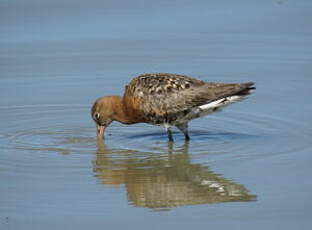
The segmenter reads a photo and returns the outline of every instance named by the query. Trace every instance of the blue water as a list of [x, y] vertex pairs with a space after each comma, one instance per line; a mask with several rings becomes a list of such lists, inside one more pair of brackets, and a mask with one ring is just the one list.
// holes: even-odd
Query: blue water
[[[0, 6], [0, 229], [101, 229], [105, 228], [124, 229], [174, 229], [207, 228], [230, 229], [310, 229], [312, 206], [310, 196], [312, 185], [310, 178], [312, 122], [311, 114], [312, 60], [312, 2], [307, 0], [223, 1], [100, 1], [2, 0]], [[191, 143], [185, 143], [182, 135], [175, 131], [175, 144], [168, 144], [166, 134], [161, 128], [143, 124], [130, 126], [114, 123], [108, 128], [105, 143], [96, 143], [94, 125], [90, 115], [90, 108], [95, 99], [104, 95], [122, 95], [125, 85], [136, 75], [149, 72], [167, 72], [190, 75], [206, 81], [233, 82], [256, 81], [257, 90], [255, 94], [217, 114], [194, 121], [190, 124]]]

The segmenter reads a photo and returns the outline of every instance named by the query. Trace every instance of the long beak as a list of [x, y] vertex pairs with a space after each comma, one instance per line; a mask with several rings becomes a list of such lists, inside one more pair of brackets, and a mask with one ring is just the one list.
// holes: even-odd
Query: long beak
[[97, 128], [96, 126], [97, 132], [97, 138], [100, 139], [98, 138], [103, 139], [104, 139], [104, 134], [106, 126], [102, 126], [97, 124]]

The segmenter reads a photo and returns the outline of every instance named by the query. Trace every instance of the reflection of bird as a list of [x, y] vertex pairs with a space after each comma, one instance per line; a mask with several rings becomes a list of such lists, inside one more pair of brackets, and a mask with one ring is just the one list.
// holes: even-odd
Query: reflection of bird
[[218, 111], [228, 105], [241, 100], [255, 89], [252, 82], [239, 84], [211, 83], [206, 82], [182, 75], [162, 73], [156, 74], [143, 74], [133, 79], [126, 87], [125, 92], [123, 97], [117, 96], [108, 96], [97, 99], [92, 108], [92, 117], [97, 125], [97, 136], [103, 138], [105, 129], [112, 121], [118, 121], [125, 124], [132, 124], [141, 122], [164, 126], [167, 131], [169, 140], [173, 142], [171, 127], [175, 126], [184, 133], [186, 140], [189, 140], [188, 129], [188, 122], [193, 119]]
[[172, 144], [168, 146], [174, 154], [165, 155], [146, 153], [129, 150], [115, 150], [107, 149], [103, 142], [98, 146], [98, 150], [94, 164], [94, 170], [98, 178], [106, 185], [113, 186], [124, 185], [127, 191], [127, 197], [130, 204], [137, 206], [150, 208], [158, 210], [171, 208], [176, 206], [202, 204], [226, 202], [245, 201], [255, 201], [255, 196], [250, 194], [244, 186], [231, 181], [212, 171], [206, 166], [198, 164], [191, 163], [188, 153], [188, 146], [187, 142], [179, 148], [173, 149]]

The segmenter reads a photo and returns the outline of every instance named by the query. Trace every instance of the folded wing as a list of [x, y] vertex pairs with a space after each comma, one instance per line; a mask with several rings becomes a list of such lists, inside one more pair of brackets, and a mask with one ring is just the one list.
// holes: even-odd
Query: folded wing
[[135, 111], [139, 111], [147, 120], [154, 117], [174, 117], [176, 114], [187, 113], [193, 108], [234, 95], [243, 96], [248, 95], [254, 88], [252, 82], [239, 84], [212, 83], [206, 82], [182, 75], [161, 73], [157, 74], [149, 74], [141, 75], [133, 79], [126, 88], [124, 96], [125, 103]]

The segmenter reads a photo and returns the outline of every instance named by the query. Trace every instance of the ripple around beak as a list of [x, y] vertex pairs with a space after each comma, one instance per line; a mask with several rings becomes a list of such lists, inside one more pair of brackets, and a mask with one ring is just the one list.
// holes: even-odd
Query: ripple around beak
[[104, 134], [106, 126], [97, 125], [97, 138], [99, 138], [103, 139], [104, 138]]

